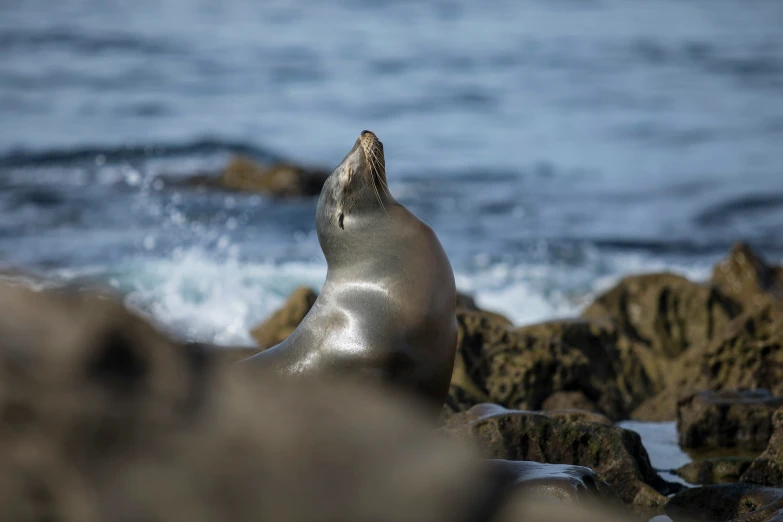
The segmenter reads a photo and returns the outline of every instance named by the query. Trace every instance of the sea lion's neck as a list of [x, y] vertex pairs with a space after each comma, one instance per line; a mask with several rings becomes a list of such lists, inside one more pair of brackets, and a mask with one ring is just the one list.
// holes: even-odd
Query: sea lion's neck
[[383, 195], [381, 201], [383, 206], [377, 202], [364, 208], [356, 208], [344, 215], [341, 226], [333, 219], [329, 221], [336, 211], [331, 205], [319, 203], [317, 230], [319, 242], [331, 273], [337, 273], [363, 263], [368, 259], [377, 259], [379, 250], [393, 248], [391, 244], [395, 235], [392, 222], [400, 217], [401, 205], [389, 195]]

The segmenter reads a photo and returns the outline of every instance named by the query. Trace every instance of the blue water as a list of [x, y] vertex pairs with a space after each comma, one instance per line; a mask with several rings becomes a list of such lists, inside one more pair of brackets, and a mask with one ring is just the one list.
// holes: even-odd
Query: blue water
[[480, 304], [503, 311], [520, 323], [576, 313], [592, 295], [627, 273], [667, 269], [702, 279], [736, 239], [746, 239], [773, 260], [783, 260], [783, 2], [776, 0], [604, 1], [351, 1], [138, 0], [134, 2], [6, 0], [0, 2], [0, 266], [21, 268], [61, 280], [99, 279], [121, 289], [130, 305], [152, 315], [179, 335], [229, 344], [250, 342], [246, 332], [299, 283], [320, 287], [326, 271], [313, 229], [315, 200], [277, 201], [249, 194], [177, 190], [159, 181], [158, 175], [181, 176], [217, 169], [236, 151], [263, 160], [279, 158], [333, 168], [363, 129], [371, 129], [384, 141], [391, 191], [437, 231], [452, 261], [460, 288], [477, 293]]

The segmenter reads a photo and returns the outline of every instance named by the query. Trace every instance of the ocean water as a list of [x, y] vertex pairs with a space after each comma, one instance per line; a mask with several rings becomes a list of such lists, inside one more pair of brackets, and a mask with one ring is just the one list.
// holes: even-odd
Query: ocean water
[[321, 286], [326, 269], [314, 231], [315, 199], [281, 201], [250, 194], [175, 189], [158, 178], [217, 170], [236, 152], [264, 160], [281, 159], [334, 168], [363, 129], [373, 129], [384, 143], [391, 191], [437, 231], [454, 266], [459, 288], [476, 294], [479, 304], [506, 313], [519, 324], [577, 313], [592, 296], [627, 274], [666, 269], [702, 280], [735, 240], [747, 240], [772, 260], [783, 260], [783, 3], [776, 1], [493, 0], [485, 3], [456, 0], [372, 2], [141, 0], [135, 2], [8, 0], [0, 2], [0, 268], [19, 268], [62, 281], [101, 281], [120, 290], [130, 306], [149, 314], [179, 336], [227, 344], [250, 344], [248, 331], [299, 285]]

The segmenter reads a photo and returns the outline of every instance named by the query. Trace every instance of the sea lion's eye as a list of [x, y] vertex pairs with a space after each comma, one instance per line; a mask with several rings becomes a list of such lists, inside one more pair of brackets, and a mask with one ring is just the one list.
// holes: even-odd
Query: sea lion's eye
[[342, 212], [340, 212], [338, 218], [338, 226], [342, 229], [344, 230], [344, 223], [343, 225], [344, 217], [344, 213]]

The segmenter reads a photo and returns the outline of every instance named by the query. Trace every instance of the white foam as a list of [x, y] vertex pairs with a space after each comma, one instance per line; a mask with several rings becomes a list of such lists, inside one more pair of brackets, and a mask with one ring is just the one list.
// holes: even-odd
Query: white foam
[[326, 264], [294, 262], [280, 264], [264, 261], [256, 262], [240, 262], [234, 259], [215, 260], [201, 250], [193, 249], [181, 253], [170, 260], [152, 259], [138, 261], [131, 278], [126, 302], [131, 307], [148, 313], [168, 328], [191, 339], [205, 340], [222, 345], [251, 345], [249, 330], [275, 309], [296, 287], [304, 285], [317, 290], [322, 286], [326, 272]]
[[[251, 345], [249, 331], [279, 306], [296, 287], [307, 286], [319, 291], [325, 278], [326, 266], [324, 260], [279, 262], [238, 260], [232, 248], [221, 251], [192, 248], [174, 251], [168, 258], [140, 257], [112, 267], [96, 267], [56, 272], [55, 277], [62, 281], [89, 278], [106, 280], [125, 295], [129, 307], [150, 316], [166, 329], [183, 337], [225, 345]], [[664, 270], [673, 271], [698, 280], [707, 276], [709, 266], [674, 266], [639, 256], [620, 255], [600, 256], [599, 268], [594, 260], [578, 266], [567, 267], [537, 263], [485, 263], [472, 271], [456, 273], [457, 288], [474, 295], [479, 306], [505, 314], [518, 325], [578, 314], [582, 307], [597, 294], [627, 274]]]

